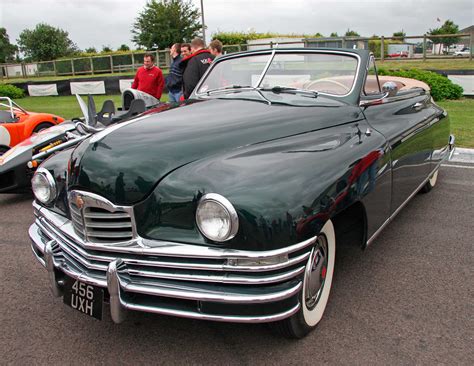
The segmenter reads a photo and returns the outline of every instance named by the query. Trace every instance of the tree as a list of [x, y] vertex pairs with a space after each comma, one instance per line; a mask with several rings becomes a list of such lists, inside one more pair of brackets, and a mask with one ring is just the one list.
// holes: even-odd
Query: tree
[[332, 32], [330, 35], [330, 37], [338, 37], [338, 36], [337, 32]]
[[124, 44], [123, 44], [116, 50], [119, 51], [130, 51], [130, 49], [128, 45]]
[[112, 48], [111, 47], [107, 45], [103, 45], [102, 48], [101, 54], [102, 53], [109, 53], [113, 52]]
[[78, 52], [78, 48], [69, 38], [69, 33], [59, 28], [55, 28], [45, 23], [40, 23], [32, 30], [26, 29], [21, 32], [18, 40], [17, 40], [20, 50], [28, 57], [35, 61], [47, 61], [66, 56], [70, 56]]
[[404, 39], [406, 35], [406, 34], [403, 30], [403, 28], [401, 31], [395, 32], [393, 33], [393, 37], [402, 37], [400, 38], [398, 39], [403, 42], [406, 39]]
[[14, 60], [15, 53], [18, 49], [18, 47], [10, 43], [8, 34], [7, 33], [6, 28], [0, 28], [0, 63], [12, 61]]
[[85, 49], [85, 52], [88, 53], [97, 53], [97, 51], [95, 47], [89, 47]]
[[[450, 20], [446, 20], [444, 24], [441, 27], [429, 30], [428, 34], [433, 35], [454, 34], [459, 33], [459, 29], [458, 25], [454, 24], [454, 22]], [[437, 37], [431, 38], [430, 36], [430, 40], [434, 43], [442, 44], [444, 46], [448, 47], [451, 45], [459, 42], [459, 37]]]
[[163, 49], [168, 47], [177, 42], [188, 42], [200, 34], [201, 28], [200, 17], [200, 13], [189, 0], [176, 0], [160, 1], [152, 0], [146, 4], [144, 9], [136, 19], [132, 31], [133, 36], [132, 41], [139, 46], [143, 46], [147, 49]]
[[358, 33], [355, 31], [348, 29], [347, 30], [345, 34], [346, 37], [360, 37], [359, 33]]

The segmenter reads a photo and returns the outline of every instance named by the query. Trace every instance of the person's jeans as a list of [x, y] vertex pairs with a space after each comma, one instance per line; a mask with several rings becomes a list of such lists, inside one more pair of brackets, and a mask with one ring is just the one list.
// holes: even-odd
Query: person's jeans
[[175, 92], [169, 91], [169, 102], [179, 102], [182, 95], [182, 91], [179, 91]]

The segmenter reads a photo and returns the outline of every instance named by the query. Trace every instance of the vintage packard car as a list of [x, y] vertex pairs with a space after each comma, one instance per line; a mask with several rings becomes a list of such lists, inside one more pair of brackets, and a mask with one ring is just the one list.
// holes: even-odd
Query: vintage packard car
[[129, 310], [216, 321], [270, 323], [285, 336], [301, 338], [319, 324], [327, 304], [335, 270], [336, 244], [348, 239], [363, 248], [373, 242], [377, 235], [419, 190], [428, 191], [435, 185], [440, 165], [449, 155], [453, 143], [447, 113], [434, 103], [425, 84], [413, 80], [378, 78], [372, 54], [365, 50], [305, 49], [273, 49], [231, 54], [218, 58], [200, 81], [189, 100], [159, 113], [148, 114], [97, 133], [70, 150], [58, 153], [44, 162], [33, 177], [35, 223], [29, 229], [34, 255], [47, 270], [53, 294], [77, 310], [100, 319], [104, 308], [108, 308], [114, 322], [122, 322]]

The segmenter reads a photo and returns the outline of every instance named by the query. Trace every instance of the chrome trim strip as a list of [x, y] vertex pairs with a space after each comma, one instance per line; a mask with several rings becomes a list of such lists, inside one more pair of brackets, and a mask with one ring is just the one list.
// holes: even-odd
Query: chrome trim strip
[[392, 222], [395, 217], [402, 209], [418, 192], [428, 181], [436, 170], [440, 168], [441, 162], [432, 170], [432, 171], [428, 176], [410, 195], [386, 220], [372, 236], [368, 239], [366, 243], [366, 247], [368, 247], [375, 239], [386, 226], [391, 222]]
[[273, 315], [263, 316], [237, 316], [219, 315], [221, 316], [199, 313], [195, 313], [187, 311], [178, 310], [162, 309], [149, 306], [132, 304], [123, 302], [123, 305], [128, 309], [137, 311], [148, 312], [157, 314], [166, 315], [196, 319], [223, 322], [248, 323], [265, 323], [278, 321], [289, 317], [299, 311], [300, 307], [299, 303], [287, 311]]
[[303, 273], [304, 271], [304, 266], [302, 266], [284, 273], [280, 273], [277, 275], [252, 277], [227, 274], [223, 276], [211, 275], [168, 273], [160, 272], [156, 270], [152, 271], [129, 269], [127, 271], [129, 275], [142, 277], [164, 279], [188, 281], [217, 283], [230, 284], [244, 284], [249, 285], [254, 284], [261, 285], [287, 281]]
[[200, 291], [196, 288], [192, 288], [184, 285], [182, 290], [175, 287], [169, 288], [162, 286], [155, 286], [143, 284], [138, 285], [130, 282], [126, 282], [119, 277], [120, 287], [126, 291], [148, 295], [202, 301], [207, 301], [238, 304], [263, 303], [275, 302], [286, 299], [298, 293], [302, 287], [302, 282], [300, 281], [291, 288], [276, 292], [264, 294], [250, 294], [224, 293]]

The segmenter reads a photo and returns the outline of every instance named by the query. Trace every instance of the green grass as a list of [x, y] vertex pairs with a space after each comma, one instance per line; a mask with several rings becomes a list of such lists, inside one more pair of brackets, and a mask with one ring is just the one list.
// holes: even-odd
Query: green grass
[[376, 65], [383, 68], [392, 70], [401, 69], [412, 69], [435, 70], [474, 70], [474, 61], [469, 61], [469, 59], [439, 59], [429, 60], [423, 61], [422, 59], [418, 60], [414, 59], [387, 60], [383, 61], [376, 61]]
[[465, 99], [445, 101], [436, 102], [441, 106], [447, 110], [450, 117], [451, 127], [451, 132], [456, 138], [455, 142], [457, 147], [474, 148], [474, 99], [465, 98]]
[[[36, 112], [42, 112], [53, 113], [66, 119], [70, 119], [74, 117], [81, 117], [82, 115], [81, 111], [75, 96], [53, 96], [49, 97], [27, 97], [15, 100], [20, 106], [29, 111]], [[115, 103], [116, 108], [121, 107], [121, 95], [93, 95], [96, 106], [96, 111], [100, 110], [104, 101], [110, 99]], [[168, 94], [163, 93], [161, 100], [166, 102], [168, 99]], [[87, 103], [87, 98], [83, 96], [83, 100]]]
[[[449, 114], [451, 123], [451, 132], [456, 136], [456, 146], [470, 148], [474, 148], [474, 99], [466, 99], [438, 102], [438, 104], [447, 110]], [[74, 96], [62, 96], [58, 97], [27, 97], [16, 101], [27, 110], [37, 112], [46, 112], [53, 113], [68, 119], [81, 116], [80, 108]], [[103, 101], [107, 99], [112, 99], [117, 107], [121, 106], [121, 95], [113, 95], [107, 96], [101, 95], [99, 96], [94, 96], [97, 110], [101, 108]], [[163, 93], [162, 101], [168, 101], [168, 95]]]

